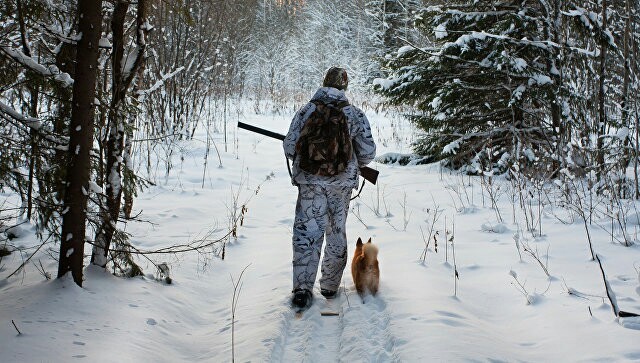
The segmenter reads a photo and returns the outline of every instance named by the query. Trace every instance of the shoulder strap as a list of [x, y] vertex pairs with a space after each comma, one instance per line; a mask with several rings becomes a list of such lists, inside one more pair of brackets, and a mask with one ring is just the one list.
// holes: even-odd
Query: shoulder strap
[[342, 109], [350, 105], [348, 101], [340, 101], [334, 104], [339, 108]]
[[323, 105], [335, 105], [337, 108], [342, 109], [350, 105], [348, 101], [329, 102], [327, 103], [323, 102], [319, 100], [311, 100], [310, 102], [317, 106], [322, 104]]
[[365, 185], [366, 181], [366, 180], [363, 179], [362, 183], [356, 195], [350, 198], [350, 200], [353, 200], [359, 197]]

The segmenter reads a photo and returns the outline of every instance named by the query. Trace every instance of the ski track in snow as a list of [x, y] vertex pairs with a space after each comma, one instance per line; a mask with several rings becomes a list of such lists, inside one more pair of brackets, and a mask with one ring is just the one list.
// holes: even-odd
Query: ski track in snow
[[326, 304], [324, 298], [316, 297], [314, 303], [300, 318], [296, 318], [294, 312], [287, 307], [287, 311], [283, 312], [280, 330], [281, 334], [273, 340], [274, 344], [269, 362], [352, 362], [356, 361], [379, 362], [399, 362], [400, 360], [395, 344], [396, 340], [390, 330], [390, 316], [386, 309], [386, 303], [379, 297], [366, 297], [364, 305], [356, 294], [349, 292], [346, 299], [343, 291], [337, 304], [340, 316], [321, 316], [321, 312]]

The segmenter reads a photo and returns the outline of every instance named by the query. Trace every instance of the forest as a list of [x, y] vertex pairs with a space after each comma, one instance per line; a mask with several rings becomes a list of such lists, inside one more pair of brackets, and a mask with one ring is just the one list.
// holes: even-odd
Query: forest
[[[94, 361], [248, 361], [619, 361], [640, 359], [637, 340], [639, 305], [640, 187], [640, 0], [4, 0], [0, 5], [0, 295], [0, 360], [33, 361], [90, 358]], [[340, 288], [346, 296], [337, 319], [321, 317], [319, 302], [299, 321], [289, 307], [291, 216], [296, 206], [280, 142], [239, 130], [238, 121], [281, 132], [318, 87], [330, 66], [345, 68], [349, 76], [348, 100], [362, 109], [370, 121], [379, 155], [370, 166], [380, 171], [378, 185], [367, 184], [349, 208], [349, 239], [373, 237], [381, 248], [381, 295], [356, 304], [349, 276]]]
[[[503, 174], [530, 184], [554, 182], [574, 185], [577, 179], [585, 181], [587, 189], [617, 201], [640, 197], [638, 178], [639, 123], [638, 114], [638, 2], [629, 0], [451, 1], [384, 0], [325, 1], [308, 0], [83, 1], [8, 0], [0, 8], [0, 187], [5, 195], [18, 195], [20, 204], [0, 201], [1, 251], [12, 252], [11, 229], [26, 221], [35, 225], [38, 238], [59, 257], [58, 277], [70, 272], [81, 286], [86, 246], [91, 248], [90, 263], [104, 268], [109, 264], [117, 274], [131, 276], [141, 273], [130, 253], [137, 250], [120, 224], [141, 216], [133, 214], [137, 193], [177, 172], [172, 157], [180, 152], [179, 141], [192, 139], [198, 127], [206, 129], [206, 154], [202, 163], [203, 173], [214, 166], [221, 153], [233, 153], [237, 143], [234, 123], [244, 116], [240, 104], [256, 114], [291, 113], [304, 102], [326, 69], [335, 64], [347, 68], [351, 79], [350, 91], [365, 109], [390, 112], [410, 120], [416, 129], [412, 155], [406, 158], [414, 163], [440, 162], [443, 167], [489, 178]], [[209, 137], [215, 133], [223, 134], [222, 143]]]

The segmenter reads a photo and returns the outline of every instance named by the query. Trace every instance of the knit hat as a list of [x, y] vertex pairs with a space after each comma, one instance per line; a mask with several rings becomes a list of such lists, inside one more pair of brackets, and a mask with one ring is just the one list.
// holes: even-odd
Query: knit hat
[[331, 67], [326, 73], [323, 83], [323, 87], [331, 87], [336, 88], [342, 90], [346, 90], [348, 85], [348, 78], [346, 70], [342, 68], [336, 67]]

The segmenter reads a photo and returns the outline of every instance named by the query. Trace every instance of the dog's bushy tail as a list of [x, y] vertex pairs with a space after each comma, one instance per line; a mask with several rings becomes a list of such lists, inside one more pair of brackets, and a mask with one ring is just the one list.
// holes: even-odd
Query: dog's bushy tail
[[372, 262], [377, 260], [378, 251], [378, 247], [374, 244], [370, 243], [366, 243], [363, 247], [363, 251], [364, 259], [367, 262]]

